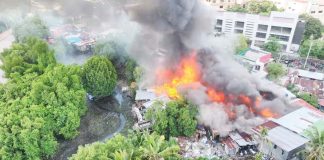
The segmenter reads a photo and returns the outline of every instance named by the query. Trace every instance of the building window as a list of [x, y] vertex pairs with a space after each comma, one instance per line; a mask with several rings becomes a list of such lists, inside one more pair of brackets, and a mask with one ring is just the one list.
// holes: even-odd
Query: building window
[[222, 32], [222, 28], [220, 27], [215, 27], [216, 32]]
[[266, 33], [257, 32], [256, 35], [256, 37], [261, 38], [266, 38]]
[[321, 11], [318, 11], [318, 13], [323, 13], [322, 9]]
[[239, 29], [235, 29], [235, 33], [243, 33], [243, 30]]
[[268, 25], [264, 25], [260, 24], [258, 26], [258, 31], [262, 31], [266, 32], [268, 28]]
[[277, 145], [274, 145], [274, 149], [278, 148], [277, 147]]
[[223, 8], [222, 4], [220, 7], [221, 8]]
[[255, 70], [259, 71], [261, 67], [259, 66], [261, 65], [256, 65], [255, 68]]
[[243, 28], [244, 26], [244, 22], [236, 21], [235, 23], [235, 27], [238, 28]]
[[258, 47], [262, 47], [263, 46], [265, 42], [264, 41], [260, 41], [256, 40], [254, 44], [254, 46]]
[[315, 11], [311, 11], [311, 14], [315, 14]]
[[289, 36], [284, 36], [280, 35], [270, 34], [270, 37], [278, 39], [278, 40], [288, 42], [289, 40]]
[[223, 20], [217, 19], [216, 24], [216, 25], [220, 25], [220, 27], [223, 23]]
[[272, 33], [283, 34], [290, 34], [292, 29], [287, 27], [283, 27], [273, 26], [271, 27], [271, 31]]

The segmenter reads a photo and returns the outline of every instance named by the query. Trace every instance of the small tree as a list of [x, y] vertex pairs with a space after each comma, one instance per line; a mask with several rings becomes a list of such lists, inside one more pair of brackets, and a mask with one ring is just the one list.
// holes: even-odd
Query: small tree
[[309, 103], [310, 104], [315, 107], [318, 107], [318, 100], [317, 96], [310, 93], [302, 93], [297, 96], [297, 97], [302, 99]]
[[323, 160], [324, 158], [324, 130], [319, 127], [313, 127], [306, 131], [306, 134], [311, 140], [306, 147], [305, 152], [305, 157], [303, 157], [307, 160]]
[[227, 9], [228, 10], [226, 11], [233, 12], [247, 13], [249, 11], [247, 9], [238, 4], [236, 4], [231, 7]]
[[264, 50], [270, 52], [273, 56], [274, 57], [278, 57], [278, 54], [281, 50], [282, 46], [279, 42], [278, 39], [274, 38], [270, 38], [269, 41], [264, 44], [263, 47]]
[[257, 0], [252, 0], [248, 2], [247, 7], [248, 12], [254, 14], [258, 14], [269, 15], [271, 11], [278, 11], [278, 9], [274, 3], [268, 0], [259, 1]]
[[195, 132], [197, 123], [196, 117], [197, 111], [196, 106], [186, 101], [180, 100], [176, 100], [178, 101], [172, 101], [166, 104], [166, 108], [162, 109], [163, 104], [159, 103], [158, 103], [147, 111], [148, 115], [145, 115], [146, 118], [153, 121], [154, 122], [153, 126], [153, 130], [160, 134], [164, 135], [168, 139], [172, 136], [190, 136]]
[[283, 64], [277, 63], [272, 63], [268, 64], [267, 68], [268, 74], [268, 78], [274, 80], [275, 80], [284, 75], [285, 74], [285, 70], [283, 66], [281, 65]]
[[46, 24], [37, 16], [32, 16], [34, 17], [28, 17], [20, 24], [14, 27], [13, 31], [16, 41], [21, 42], [25, 41], [26, 39], [27, 38], [32, 36], [35, 37], [42, 39], [44, 39], [48, 37], [49, 35], [49, 30]]
[[299, 17], [302, 19], [306, 21], [305, 29], [304, 34], [304, 40], [309, 39], [312, 34], [313, 36], [314, 37], [312, 38], [317, 39], [322, 37], [322, 30], [323, 26], [320, 20], [311, 16], [312, 15], [304, 14], [303, 14]]
[[286, 88], [295, 95], [298, 95], [299, 90], [296, 86], [295, 84], [290, 84], [292, 83], [288, 84]]
[[247, 48], [248, 50], [248, 41], [246, 37], [244, 35], [240, 34], [238, 37], [238, 42], [235, 49], [236, 53], [239, 53], [245, 51]]
[[100, 97], [107, 96], [111, 95], [116, 85], [117, 80], [117, 76], [116, 71], [114, 67], [110, 61], [107, 58], [99, 56], [95, 56], [93, 57], [87, 61], [83, 68], [82, 75], [82, 80], [85, 88], [88, 93], [96, 97]]
[[[312, 47], [310, 51], [310, 56], [318, 58], [323, 60], [324, 58], [324, 42], [321, 40], [313, 40], [313, 42], [311, 43], [313, 43]], [[299, 52], [301, 56], [306, 57], [308, 53], [310, 46], [311, 40], [305, 40], [301, 46], [300, 51], [301, 52]]]

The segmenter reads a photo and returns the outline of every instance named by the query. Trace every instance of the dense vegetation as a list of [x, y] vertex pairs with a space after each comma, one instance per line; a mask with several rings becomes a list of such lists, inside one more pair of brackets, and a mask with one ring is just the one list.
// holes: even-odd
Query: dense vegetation
[[85, 88], [87, 92], [93, 96], [98, 97], [102, 97], [111, 95], [116, 85], [117, 79], [117, 74], [115, 69], [113, 65], [107, 58], [100, 56], [93, 56], [93, 57], [89, 59], [83, 67], [82, 74], [82, 80]]
[[126, 50], [125, 45], [122, 41], [123, 40], [115, 39], [105, 39], [96, 43], [95, 48], [95, 52], [94, 50], [95, 55], [99, 55], [104, 56], [109, 59], [118, 71], [117, 73], [119, 78], [121, 79], [125, 79], [130, 83], [135, 81], [135, 78], [133, 74], [134, 70], [137, 65], [136, 62], [129, 57]]
[[13, 30], [13, 33], [15, 38], [17, 42], [24, 42], [27, 38], [32, 36], [35, 37], [42, 39], [44, 39], [48, 38], [49, 34], [49, 30], [45, 23], [37, 16], [31, 16], [33, 17], [28, 17], [18, 25], [15, 26]]
[[241, 6], [239, 5], [235, 5], [227, 10], [227, 11], [238, 12], [248, 13], [255, 14], [259, 14], [266, 15], [270, 14], [271, 11], [279, 11], [279, 10], [274, 3], [268, 0], [258, 1], [260, 0], [252, 0], [248, 2], [247, 1], [246, 7]]
[[302, 99], [309, 103], [310, 104], [315, 107], [318, 107], [318, 100], [317, 96], [310, 93], [300, 93], [302, 94], [298, 94], [297, 97]]
[[[323, 60], [324, 60], [324, 41], [322, 40], [313, 40], [312, 48], [311, 48], [310, 52], [310, 56]], [[305, 40], [301, 46], [300, 51], [299, 51], [301, 55], [301, 56], [306, 57], [310, 48], [310, 46], [311, 40]]]
[[282, 64], [278, 63], [271, 63], [267, 65], [268, 77], [268, 78], [272, 80], [276, 80], [277, 79], [285, 74], [285, 69]]
[[156, 132], [160, 134], [165, 136], [167, 139], [170, 137], [184, 136], [188, 136], [188, 137], [193, 135], [196, 129], [197, 123], [196, 117], [197, 113], [197, 109], [195, 105], [192, 104], [187, 101], [182, 100], [179, 100], [175, 101], [171, 101], [167, 103], [165, 108], [163, 108], [164, 103], [160, 102], [157, 102], [149, 109], [145, 115], [146, 119], [153, 121], [153, 125], [152, 129]]
[[310, 38], [312, 34], [314, 39], [318, 39], [322, 37], [322, 32], [323, 26], [320, 20], [311, 16], [312, 15], [305, 14], [303, 14], [299, 17], [304, 20], [305, 20], [306, 24], [305, 27], [304, 36], [304, 40], [310, 39]]
[[323, 122], [321, 127], [321, 125], [311, 127], [311, 128], [306, 131], [306, 135], [310, 138], [310, 142], [307, 145], [305, 150], [304, 150], [302, 159], [311, 160], [320, 160], [324, 159], [324, 133]]
[[43, 74], [45, 70], [48, 66], [52, 66], [56, 65], [56, 61], [54, 55], [54, 51], [50, 50], [46, 42], [35, 38], [26, 38], [24, 43], [13, 44], [11, 48], [1, 53], [1, 59], [3, 63], [1, 69], [5, 71], [5, 76], [9, 78], [20, 76], [31, 73], [35, 73], [39, 75]]
[[80, 117], [86, 112], [85, 92], [81, 83], [80, 75], [81, 73], [80, 67], [76, 66], [68, 66], [58, 65], [53, 57], [53, 51], [49, 51], [47, 44], [41, 40], [33, 38], [28, 38], [26, 43], [18, 43], [13, 45], [13, 47], [5, 51], [1, 58], [4, 64], [3, 67], [7, 75], [10, 79], [6, 84], [0, 86], [0, 147], [0, 159], [6, 160], [7, 159], [32, 159], [34, 160], [48, 158], [54, 154], [58, 146], [57, 137], [68, 139], [74, 138], [78, 133], [77, 130], [80, 124]]
[[274, 38], [270, 38], [268, 42], [267, 42], [261, 47], [266, 51], [267, 51], [271, 53], [273, 57], [277, 58], [279, 57], [278, 53], [281, 51], [282, 45], [280, 44], [278, 39]]
[[235, 49], [235, 53], [240, 53], [245, 51], [249, 48], [248, 43], [248, 39], [242, 34], [241, 33], [238, 37], [237, 43]]
[[180, 159], [179, 151], [180, 149], [175, 140], [171, 139], [168, 141], [165, 140], [164, 136], [161, 136], [155, 133], [149, 134], [146, 132], [142, 133], [131, 133], [126, 137], [119, 135], [114, 136], [113, 138], [109, 140], [104, 143], [97, 142], [90, 145], [86, 145], [85, 147], [79, 147], [78, 152], [71, 157], [70, 160], [116, 160], [147, 159], [147, 160], [170, 159]]

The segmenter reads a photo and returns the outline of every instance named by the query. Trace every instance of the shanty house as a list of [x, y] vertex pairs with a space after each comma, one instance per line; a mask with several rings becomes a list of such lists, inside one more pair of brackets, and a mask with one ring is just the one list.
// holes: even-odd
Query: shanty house
[[262, 127], [267, 128], [268, 132], [266, 136], [267, 142], [262, 142], [262, 145], [260, 145], [260, 150], [264, 153], [272, 156], [277, 160], [283, 160], [292, 159], [296, 157], [298, 152], [305, 148], [305, 147], [309, 141], [305, 131], [306, 131], [319, 122], [324, 120], [324, 114], [315, 108], [311, 106], [303, 105], [302, 107], [288, 114], [277, 119], [273, 119], [251, 130], [258, 134], [255, 134], [260, 136], [260, 132]]

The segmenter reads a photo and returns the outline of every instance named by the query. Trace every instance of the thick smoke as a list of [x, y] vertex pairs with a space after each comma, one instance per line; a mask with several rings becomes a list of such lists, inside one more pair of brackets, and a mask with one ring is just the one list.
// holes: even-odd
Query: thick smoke
[[[234, 61], [232, 57], [234, 47], [233, 42], [236, 39], [232, 37], [224, 37], [216, 38], [212, 35], [213, 27], [213, 22], [212, 15], [218, 13], [215, 13], [199, 1], [195, 0], [140, 0], [135, 3], [126, 7], [132, 19], [142, 25], [141, 32], [136, 38], [131, 48], [133, 55], [146, 71], [147, 81], [143, 85], [156, 85], [154, 78], [156, 69], [160, 67], [168, 67], [176, 66], [182, 57], [195, 51], [201, 68], [203, 81], [212, 87], [229, 95], [244, 95], [254, 100], [261, 96], [259, 90], [267, 90], [258, 79], [250, 75], [246, 69]], [[206, 87], [201, 84], [195, 84], [197, 86], [188, 90], [181, 88], [182, 93], [188, 98], [199, 106], [199, 114], [198, 118], [201, 123], [209, 126], [219, 131], [221, 135], [227, 135], [230, 131], [237, 130], [249, 132], [252, 127], [261, 123], [265, 120], [256, 114], [267, 108], [280, 115], [287, 111], [285, 102], [281, 99], [277, 98], [270, 100], [265, 100], [261, 101], [259, 107], [254, 109], [257, 113], [253, 113], [243, 104], [234, 104], [229, 106], [224, 104], [220, 104], [210, 101], [206, 92]], [[232, 110], [236, 115], [234, 119], [227, 114]]]
[[[216, 14], [212, 9], [202, 3], [201, 0], [136, 0], [132, 1], [126, 0], [68, 0], [58, 0], [54, 1], [50, 0], [33, 0], [33, 4], [29, 3], [21, 3], [17, 0], [1, 0], [0, 6], [6, 6], [1, 13], [9, 13], [18, 10], [22, 13], [13, 15], [18, 15], [23, 18], [30, 12], [38, 12], [39, 8], [43, 8], [41, 13], [35, 13], [41, 15], [43, 19], [47, 20], [47, 24], [52, 25], [54, 21], [58, 23], [77, 23], [82, 22], [94, 32], [101, 33], [108, 33], [112, 28], [116, 28], [121, 31], [125, 35], [123, 39], [128, 52], [144, 69], [146, 74], [142, 85], [149, 87], [156, 84], [155, 71], [159, 68], [171, 67], [177, 65], [181, 58], [187, 54], [196, 53], [202, 72], [202, 80], [212, 87], [228, 94], [238, 95], [242, 94], [248, 96], [254, 100], [260, 96], [259, 90], [268, 90], [263, 85], [262, 81], [258, 80], [250, 75], [244, 68], [233, 60], [234, 47], [233, 43], [236, 38], [231, 36], [214, 38], [213, 33], [213, 15]], [[223, 136], [233, 130], [248, 131], [252, 127], [263, 122], [263, 119], [250, 112], [247, 107], [241, 104], [233, 105], [229, 109], [236, 112], [236, 119], [229, 117], [227, 109], [225, 105], [211, 102], [206, 94], [206, 87], [201, 84], [194, 84], [196, 89], [192, 89], [188, 90], [181, 88], [183, 94], [199, 106], [199, 113], [198, 118], [201, 123], [207, 125], [219, 131]], [[283, 113], [287, 111], [287, 106], [283, 100], [277, 98], [270, 100], [265, 100], [261, 102], [257, 112], [264, 108], [269, 108], [279, 114]], [[71, 60], [63, 54], [61, 59], [71, 62]], [[59, 50], [64, 53], [66, 48], [61, 44]], [[64, 17], [63, 21], [54, 18], [56, 17]], [[137, 23], [140, 27], [134, 24], [131, 20]], [[73, 57], [74, 60], [79, 61], [76, 57]], [[37, 5], [37, 11], [33, 9]], [[11, 24], [15, 23], [7, 19]], [[80, 61], [87, 59], [82, 58]]]

